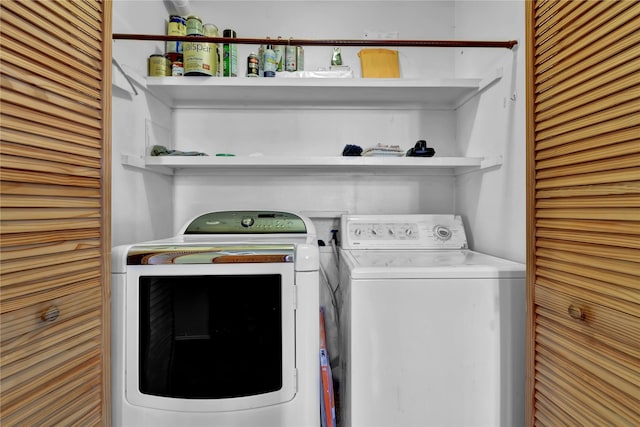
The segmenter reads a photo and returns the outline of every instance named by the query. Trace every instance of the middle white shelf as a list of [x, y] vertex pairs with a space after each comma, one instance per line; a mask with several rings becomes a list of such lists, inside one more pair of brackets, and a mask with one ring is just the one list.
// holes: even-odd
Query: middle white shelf
[[374, 157], [361, 156], [353, 157], [331, 157], [315, 156], [311, 157], [249, 156], [150, 156], [142, 157], [128, 154], [122, 156], [122, 164], [166, 174], [175, 174], [177, 170], [186, 173], [194, 172], [249, 174], [253, 172], [268, 173], [292, 172], [343, 173], [391, 173], [401, 175], [423, 175], [433, 173], [435, 169], [455, 174], [502, 165], [502, 156], [486, 158], [480, 157], [392, 157], [388, 156]]

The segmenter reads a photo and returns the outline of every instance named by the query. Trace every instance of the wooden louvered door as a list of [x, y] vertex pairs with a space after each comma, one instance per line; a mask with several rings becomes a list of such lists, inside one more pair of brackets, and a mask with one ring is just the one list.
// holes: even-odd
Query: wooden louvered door
[[0, 21], [1, 113], [0, 186], [1, 254], [0, 304], [1, 315], [0, 422], [1, 426], [108, 425], [108, 306], [110, 227], [110, 120], [111, 2], [95, 0], [2, 0]]
[[547, 1], [527, 1], [527, 60], [528, 244], [527, 425], [640, 426], [640, 2], [633, 0], [611, 1]]

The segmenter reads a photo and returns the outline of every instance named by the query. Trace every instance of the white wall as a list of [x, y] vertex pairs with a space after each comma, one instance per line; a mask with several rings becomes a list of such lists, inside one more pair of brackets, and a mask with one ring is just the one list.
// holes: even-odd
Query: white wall
[[472, 247], [476, 250], [521, 262], [526, 260], [525, 232], [526, 228], [525, 137], [525, 54], [524, 1], [457, 1], [455, 9], [455, 35], [457, 39], [518, 40], [520, 45], [515, 50], [459, 49], [456, 55], [456, 72], [460, 77], [502, 69], [503, 76], [500, 81], [459, 109], [457, 117], [457, 130], [456, 139], [461, 154], [471, 156], [503, 156], [504, 162], [501, 167], [459, 176], [456, 187], [456, 210], [463, 215]]
[[[141, 155], [145, 154], [146, 136], [146, 129], [151, 121], [162, 123], [171, 123], [171, 111], [164, 105], [144, 91], [139, 84], [132, 89], [121, 72], [114, 66], [113, 79], [118, 85], [113, 87], [112, 110], [112, 240], [113, 246], [165, 237], [175, 234], [173, 228], [173, 181], [171, 177], [121, 165], [121, 156], [126, 154]], [[113, 33], [126, 33], [161, 34], [165, 32], [164, 23], [167, 13], [162, 2], [115, 0], [113, 4]], [[151, 53], [159, 52], [162, 47], [155, 42], [125, 41], [115, 41], [113, 45], [113, 59], [128, 71], [133, 69], [139, 75], [146, 76], [146, 60]], [[135, 19], [142, 13], [145, 19]]]
[[[365, 148], [379, 143], [400, 145], [405, 151], [419, 139], [429, 139], [441, 155], [455, 155], [455, 116], [453, 112], [429, 112], [402, 110], [381, 110], [372, 107], [360, 110], [325, 110], [321, 109], [289, 110], [219, 110], [193, 109], [174, 112], [174, 140], [178, 149], [202, 151], [207, 153], [262, 154], [285, 154], [332, 156], [339, 155], [346, 144], [355, 144]], [[439, 175], [424, 177], [340, 175], [299, 173], [292, 176], [175, 176], [175, 228], [205, 210], [259, 207], [300, 211], [364, 212], [369, 213], [450, 212], [454, 206], [454, 178]], [[268, 2], [261, 1], [215, 2], [191, 1], [192, 11], [221, 29], [233, 27], [241, 37], [286, 37], [321, 39], [361, 39], [366, 31], [398, 31], [400, 39], [449, 38], [453, 35], [453, 2], [358, 1], [354, 2], [314, 1]], [[454, 63], [453, 51], [408, 48], [399, 50], [403, 77], [452, 76]], [[332, 47], [305, 47], [305, 70], [330, 66]], [[342, 47], [343, 62], [351, 67], [356, 75], [360, 75], [359, 48]], [[239, 69], [244, 72], [246, 56], [258, 47], [241, 45], [239, 49]], [[320, 235], [326, 241], [329, 235]]]
[[[254, 207], [303, 211], [345, 211], [365, 213], [435, 213], [454, 212], [463, 214], [474, 249], [521, 261], [525, 260], [524, 215], [524, 47], [513, 51], [499, 49], [400, 48], [402, 77], [487, 76], [502, 68], [504, 78], [456, 111], [383, 110], [372, 108], [356, 110], [234, 110], [194, 109], [173, 111], [139, 87], [137, 96], [115, 87], [113, 106], [113, 245], [173, 235], [184, 222], [203, 211]], [[283, 37], [335, 39], [362, 38], [365, 31], [398, 31], [401, 39], [524, 39], [524, 3], [519, 1], [212, 1], [191, 0], [192, 11], [221, 29], [234, 28], [240, 37]], [[151, 122], [173, 148], [218, 153], [252, 154], [291, 153], [314, 155], [338, 155], [346, 143], [366, 147], [379, 142], [409, 148], [419, 139], [426, 139], [437, 155], [504, 156], [504, 164], [499, 168], [472, 173], [455, 178], [436, 173], [427, 176], [365, 175], [317, 173], [273, 176], [202, 173], [198, 175], [177, 174], [174, 178], [121, 165], [121, 154], [145, 154], [146, 127]], [[114, 32], [162, 34], [170, 12], [162, 1], [118, 0], [114, 2]], [[162, 51], [161, 42], [115, 41], [114, 56], [124, 67], [145, 76], [148, 55]], [[305, 69], [329, 66], [331, 47], [305, 47]], [[343, 60], [359, 75], [358, 48], [343, 48]], [[239, 70], [244, 71], [248, 52], [258, 47], [240, 45]], [[515, 91], [518, 96], [514, 103], [510, 97]]]

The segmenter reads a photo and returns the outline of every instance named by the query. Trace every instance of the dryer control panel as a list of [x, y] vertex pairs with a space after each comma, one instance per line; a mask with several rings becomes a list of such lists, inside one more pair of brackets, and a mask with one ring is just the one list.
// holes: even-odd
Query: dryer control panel
[[422, 250], [437, 249], [468, 249], [465, 229], [460, 215], [428, 215], [414, 214], [412, 215], [342, 215], [341, 220], [341, 246], [345, 249], [418, 249]]

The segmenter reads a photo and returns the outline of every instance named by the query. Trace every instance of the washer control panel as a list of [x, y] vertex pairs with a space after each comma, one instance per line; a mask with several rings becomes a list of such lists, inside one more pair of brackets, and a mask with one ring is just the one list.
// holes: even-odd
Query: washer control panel
[[462, 218], [458, 215], [342, 215], [341, 220], [341, 247], [347, 249], [466, 249], [468, 246]]

